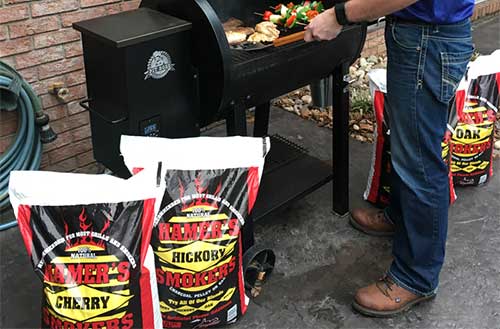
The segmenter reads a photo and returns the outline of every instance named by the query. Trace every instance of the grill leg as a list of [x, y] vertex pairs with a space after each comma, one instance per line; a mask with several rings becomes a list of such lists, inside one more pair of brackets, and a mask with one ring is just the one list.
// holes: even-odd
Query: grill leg
[[243, 104], [239, 104], [237, 103], [230, 108], [227, 115], [226, 120], [226, 128], [228, 136], [247, 136], [246, 110]]
[[255, 244], [254, 233], [254, 229], [253, 218], [252, 214], [245, 219], [245, 223], [242, 229], [242, 243], [243, 253]]
[[256, 106], [255, 110], [255, 114], [254, 131], [253, 133], [254, 137], [262, 137], [268, 135], [268, 130], [270, 110], [270, 103], [269, 101], [265, 103], [257, 106]]
[[348, 83], [344, 81], [343, 77], [349, 73], [349, 67], [347, 63], [343, 63], [335, 68], [333, 75], [333, 157], [332, 161], [333, 169], [333, 184], [334, 188], [333, 197], [333, 211], [340, 215], [345, 215], [349, 210], [349, 146], [348, 142], [349, 134], [349, 96]]

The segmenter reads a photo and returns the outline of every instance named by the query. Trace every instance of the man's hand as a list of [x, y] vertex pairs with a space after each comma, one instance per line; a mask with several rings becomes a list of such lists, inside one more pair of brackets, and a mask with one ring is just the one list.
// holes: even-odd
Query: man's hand
[[[372, 0], [368, 1], [364, 0], [350, 0], [345, 2], [345, 13], [350, 22], [361, 22], [378, 18], [389, 14], [404, 8], [418, 1], [416, 0]], [[335, 38], [341, 31], [341, 27], [336, 20], [334, 9], [330, 8], [314, 18], [309, 25], [305, 27], [305, 34], [304, 41], [309, 42], [315, 40], [330, 40]]]
[[305, 28], [305, 33], [304, 40], [307, 42], [313, 41], [332, 40], [340, 33], [342, 26], [338, 24], [333, 7], [325, 11], [319, 15], [314, 18]]

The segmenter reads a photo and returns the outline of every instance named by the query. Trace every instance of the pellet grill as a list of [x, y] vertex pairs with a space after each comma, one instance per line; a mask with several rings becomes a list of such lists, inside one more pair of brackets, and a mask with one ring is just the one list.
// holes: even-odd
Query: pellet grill
[[[340, 35], [332, 41], [306, 43], [299, 41], [283, 46], [250, 51], [232, 49], [227, 42], [222, 23], [231, 17], [241, 19], [248, 27], [258, 23], [261, 18], [253, 14], [277, 4], [278, 0], [144, 0], [137, 10], [75, 23], [74, 28], [82, 32], [88, 97], [81, 105], [90, 110], [94, 154], [96, 159], [117, 174], [124, 177], [128, 174], [119, 155], [120, 134], [174, 137], [199, 136], [201, 128], [220, 120], [225, 119], [228, 135], [247, 135], [246, 109], [255, 107], [254, 136], [268, 135], [270, 100], [319, 79], [333, 75], [333, 164], [323, 162], [309, 155], [306, 150], [280, 136], [272, 135], [272, 147], [267, 159], [260, 193], [252, 215], [254, 221], [314, 190], [333, 179], [334, 183], [333, 210], [342, 215], [348, 211], [348, 122], [349, 100], [347, 75], [349, 66], [360, 54], [366, 35], [366, 24], [346, 26]], [[332, 7], [336, 1], [324, 1], [325, 7]]]

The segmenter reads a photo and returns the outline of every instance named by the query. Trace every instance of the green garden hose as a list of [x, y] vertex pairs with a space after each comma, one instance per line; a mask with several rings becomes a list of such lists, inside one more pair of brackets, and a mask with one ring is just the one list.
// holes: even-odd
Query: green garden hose
[[[39, 99], [29, 84], [12, 68], [6, 64], [0, 61], [0, 110], [11, 111], [18, 110], [18, 127], [14, 141], [9, 147], [0, 157], [0, 212], [4, 211], [10, 207], [8, 192], [8, 188], [10, 173], [13, 170], [36, 170], [40, 167], [42, 148], [41, 143], [47, 143], [53, 141], [57, 136], [52, 130], [48, 124], [49, 120], [48, 116], [42, 111], [42, 107]], [[7, 229], [16, 225], [16, 221], [12, 221], [5, 223], [0, 223], [0, 231]]]

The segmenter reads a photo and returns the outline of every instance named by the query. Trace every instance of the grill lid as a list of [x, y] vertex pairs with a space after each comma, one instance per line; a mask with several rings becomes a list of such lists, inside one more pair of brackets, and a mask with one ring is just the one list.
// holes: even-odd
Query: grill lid
[[136, 10], [121, 13], [104, 17], [97, 18], [74, 23], [73, 27], [77, 30], [85, 34], [91, 35], [104, 42], [112, 45], [118, 48], [128, 46], [142, 42], [165, 36], [178, 32], [191, 29], [191, 23], [147, 8], [141, 8]]

